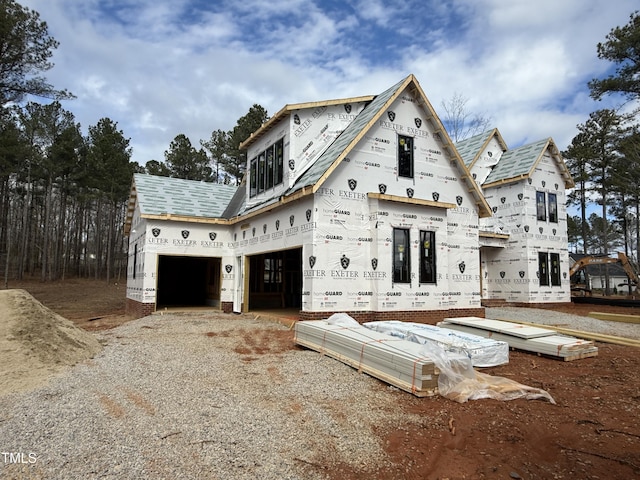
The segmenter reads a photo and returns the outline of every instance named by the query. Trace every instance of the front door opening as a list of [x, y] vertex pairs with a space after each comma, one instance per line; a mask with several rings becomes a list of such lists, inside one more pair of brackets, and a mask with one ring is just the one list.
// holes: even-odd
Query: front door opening
[[253, 310], [260, 309], [273, 309], [300, 308], [302, 304], [302, 248], [272, 252], [256, 255], [249, 257], [249, 309]]

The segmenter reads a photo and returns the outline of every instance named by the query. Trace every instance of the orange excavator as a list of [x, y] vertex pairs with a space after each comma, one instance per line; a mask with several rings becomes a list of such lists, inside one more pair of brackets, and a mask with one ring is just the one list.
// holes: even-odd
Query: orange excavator
[[638, 289], [640, 282], [635, 270], [631, 264], [627, 256], [623, 252], [618, 252], [617, 257], [599, 256], [590, 256], [584, 257], [578, 260], [571, 266], [569, 271], [572, 295], [577, 296], [591, 296], [591, 291], [589, 277], [586, 271], [586, 267], [591, 265], [618, 264], [623, 268], [633, 289], [631, 295], [635, 298], [640, 298], [640, 293]]

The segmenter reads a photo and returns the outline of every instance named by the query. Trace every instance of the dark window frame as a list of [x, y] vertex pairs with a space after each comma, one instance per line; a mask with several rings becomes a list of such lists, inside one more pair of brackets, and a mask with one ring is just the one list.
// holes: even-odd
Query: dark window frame
[[546, 197], [545, 192], [541, 191], [536, 191], [536, 213], [538, 221], [547, 221], [547, 214]]
[[550, 269], [550, 282], [551, 286], [561, 286], [560, 256], [560, 254], [556, 253], [550, 253], [549, 256], [550, 266], [549, 271]]
[[538, 252], [538, 264], [539, 282], [540, 286], [550, 286], [549, 269], [549, 254], [546, 252]]
[[558, 212], [557, 199], [557, 195], [553, 193], [548, 193], [549, 222], [554, 223], [558, 223]]
[[410, 243], [410, 229], [406, 228], [393, 228], [392, 236], [393, 238], [393, 244], [392, 249], [393, 283], [399, 283], [406, 284], [411, 283], [411, 266]]
[[430, 284], [436, 284], [437, 282], [436, 256], [435, 231], [430, 231], [420, 230], [420, 262], [419, 283]]
[[398, 134], [397, 139], [398, 145], [397, 166], [398, 176], [405, 178], [414, 178], [414, 137]]

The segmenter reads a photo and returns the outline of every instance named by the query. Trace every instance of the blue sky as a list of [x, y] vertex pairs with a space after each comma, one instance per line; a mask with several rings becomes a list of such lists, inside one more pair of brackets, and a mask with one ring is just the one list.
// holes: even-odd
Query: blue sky
[[591, 78], [603, 76], [612, 65], [597, 58], [596, 47], [614, 27], [628, 24], [630, 13], [640, 8], [635, 0], [342, 0], [18, 0], [23, 5], [38, 11], [60, 45], [54, 56], [55, 67], [46, 74], [51, 84], [72, 91], [78, 99], [64, 102], [64, 107], [75, 115], [85, 131], [105, 116], [116, 122], [133, 147], [133, 160], [143, 165], [150, 159], [162, 160], [174, 136], [185, 133], [196, 147], [216, 129], [228, 130], [257, 102], [273, 115], [286, 104], [377, 94], [413, 72], [438, 114], [444, 114], [442, 104], [457, 94], [467, 99], [466, 110], [490, 118], [511, 147], [552, 136], [562, 150], [577, 133], [576, 125], [586, 121], [590, 112], [614, 105], [612, 98], [599, 103], [590, 99], [586, 84]]

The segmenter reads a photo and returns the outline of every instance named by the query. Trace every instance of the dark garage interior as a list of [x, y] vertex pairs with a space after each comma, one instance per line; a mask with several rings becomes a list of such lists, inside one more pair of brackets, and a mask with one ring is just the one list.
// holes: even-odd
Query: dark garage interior
[[157, 301], [156, 309], [171, 307], [219, 306], [220, 292], [221, 258], [215, 258], [180, 256], [171, 256], [161, 255], [158, 260]]

